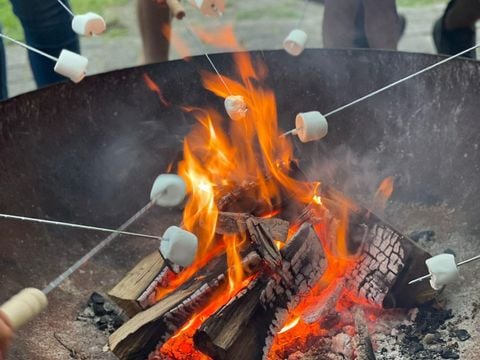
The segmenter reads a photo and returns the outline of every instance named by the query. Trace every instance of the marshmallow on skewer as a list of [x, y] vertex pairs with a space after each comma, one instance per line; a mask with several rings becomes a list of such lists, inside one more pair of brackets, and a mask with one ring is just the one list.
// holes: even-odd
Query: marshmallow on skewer
[[308, 38], [307, 34], [303, 30], [297, 29], [293, 29], [288, 35], [285, 39], [283, 44], [285, 51], [291, 55], [296, 56], [300, 55], [303, 51]]
[[153, 185], [150, 196], [151, 200], [154, 200], [157, 205], [164, 207], [173, 207], [181, 204], [184, 199], [186, 195], [186, 185], [184, 181], [180, 176], [173, 174], [160, 174], [156, 179]]
[[89, 62], [87, 58], [71, 51], [64, 49], [57, 60], [54, 71], [63, 76], [70, 78], [73, 82], [77, 83], [84, 79], [86, 75], [87, 67]]
[[74, 16], [71, 25], [74, 32], [80, 35], [87, 36], [89, 37], [95, 35], [97, 36], [102, 34], [106, 29], [106, 23], [102, 16], [92, 12], [87, 12], [89, 13]]
[[248, 110], [243, 96], [237, 95], [231, 95], [226, 98], [224, 104], [226, 110], [229, 116], [232, 120], [237, 121], [245, 118], [247, 110]]
[[0, 310], [5, 316], [14, 330], [17, 330], [40, 314], [48, 305], [48, 301], [46, 295], [40, 290], [33, 288], [26, 288], [13, 297], [2, 305], [0, 306]]
[[295, 124], [296, 122], [296, 129], [291, 133], [297, 135], [302, 142], [308, 142], [312, 141], [319, 140], [326, 136], [328, 132], [328, 123], [326, 119], [320, 112], [316, 111], [310, 111], [312, 112], [299, 113], [296, 117]]
[[198, 239], [194, 234], [175, 226], [170, 226], [165, 232], [160, 244], [160, 251], [163, 257], [180, 266], [185, 267], [189, 266], [194, 261], [198, 245]]
[[225, 0], [191, 0], [191, 3], [201, 11], [204, 15], [213, 16], [218, 16], [223, 14], [225, 7]]
[[430, 283], [434, 290], [440, 290], [444, 286], [458, 279], [459, 275], [457, 266], [455, 261], [455, 257], [451, 254], [439, 254], [425, 261], [430, 274], [431, 274]]

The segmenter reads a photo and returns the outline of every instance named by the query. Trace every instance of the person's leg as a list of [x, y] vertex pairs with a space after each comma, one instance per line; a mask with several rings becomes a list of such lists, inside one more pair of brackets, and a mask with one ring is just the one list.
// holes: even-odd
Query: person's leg
[[474, 28], [477, 21], [480, 20], [480, 0], [456, 0], [452, 7], [450, 8], [445, 17], [445, 29], [450, 30], [465, 28]]
[[391, 49], [396, 49], [400, 38], [401, 28], [395, 0], [363, 0], [364, 10], [364, 24], [365, 32], [370, 48]]
[[[8, 96], [7, 86], [6, 61], [5, 51], [2, 39], [0, 39], [0, 100], [6, 99]], [[2, 30], [1, 25], [0, 27], [0, 33]]]
[[142, 39], [144, 52], [144, 63], [150, 63], [159, 62], [168, 60], [170, 29], [170, 12], [168, 6], [165, 4], [160, 4], [155, 0], [137, 0], [138, 21]]
[[[443, 16], [437, 20], [434, 26], [433, 31], [434, 42], [438, 52], [443, 54], [454, 55], [473, 46], [476, 42], [475, 22], [480, 19], [480, 0], [451, 0], [448, 4]], [[476, 58], [476, 51], [473, 50], [463, 55], [464, 57]]]
[[325, 5], [323, 25], [323, 39], [324, 47], [329, 48], [348, 48], [354, 46], [354, 41], [356, 37], [356, 31], [355, 26], [357, 15], [359, 8], [359, 0], [325, 0]]
[[[62, 49], [67, 49], [71, 51], [79, 53], [80, 49], [78, 38], [71, 28], [71, 15], [55, 0], [39, 0], [35, 1], [27, 0], [11, 0], [14, 12], [22, 23], [27, 43], [53, 56], [58, 57]], [[51, 60], [37, 54], [30, 52], [28, 54], [35, 81], [39, 87], [65, 80], [65, 78], [54, 72], [54, 62]], [[65, 4], [68, 4], [68, 0], [64, 0]]]

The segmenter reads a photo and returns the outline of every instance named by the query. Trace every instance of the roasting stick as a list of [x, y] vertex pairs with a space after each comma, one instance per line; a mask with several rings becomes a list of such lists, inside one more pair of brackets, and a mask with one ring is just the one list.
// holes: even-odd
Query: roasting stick
[[[410, 281], [408, 284], [410, 285], [413, 284], [429, 279], [432, 277], [432, 274], [428, 274]], [[476, 256], [471, 258], [463, 261], [456, 264], [457, 267], [479, 260], [480, 260], [480, 255], [478, 255]]]
[[[479, 43], [469, 48], [422, 69], [399, 80], [357, 99], [323, 115], [317, 111], [310, 113], [316, 113], [318, 121], [326, 122], [325, 119], [335, 114], [353, 106], [372, 97], [398, 85], [411, 79], [427, 72], [456, 58], [461, 56], [467, 53], [480, 47], [480, 43]], [[308, 132], [308, 128], [304, 129], [298, 126], [298, 123], [296, 128], [286, 132], [280, 136], [283, 137], [289, 135], [299, 135], [300, 138], [301, 132]], [[322, 137], [314, 137], [316, 138], [309, 137], [308, 141], [317, 140]], [[307, 114], [309, 113], [301, 113], [298, 115]]]
[[188, 266], [194, 260], [198, 244], [198, 240], [195, 235], [175, 226], [171, 226], [167, 229], [162, 237], [158, 236], [124, 231], [151, 209], [154, 205], [167, 206], [175, 206], [182, 202], [184, 198], [185, 185], [179, 176], [171, 174], [161, 174], [155, 181], [150, 195], [151, 201], [117, 229], [113, 229], [33, 218], [6, 214], [0, 214], [0, 218], [32, 222], [102, 232], [109, 232], [110, 236], [103, 240], [51, 282], [42, 290], [31, 288], [25, 289], [0, 306], [0, 311], [6, 316], [14, 331], [33, 319], [48, 306], [47, 295], [114, 240], [121, 234], [146, 238], [160, 240], [160, 251], [163, 257], [180, 266]]
[[12, 42], [28, 50], [38, 54], [56, 62], [54, 69], [54, 71], [68, 78], [76, 83], [80, 82], [85, 77], [88, 64], [88, 59], [85, 57], [65, 49], [61, 52], [58, 58], [10, 37], [0, 32], [0, 37]]

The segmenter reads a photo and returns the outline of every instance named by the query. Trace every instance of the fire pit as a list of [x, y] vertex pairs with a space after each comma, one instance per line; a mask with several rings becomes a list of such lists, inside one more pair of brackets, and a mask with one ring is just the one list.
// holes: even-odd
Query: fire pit
[[[222, 109], [222, 100], [203, 89], [197, 70], [209, 68], [203, 58], [194, 58], [188, 67], [180, 61], [121, 71], [90, 78], [76, 87], [62, 85], [16, 98], [1, 104], [2, 142], [1, 160], [8, 173], [0, 179], [2, 186], [10, 191], [0, 194], [4, 212], [117, 227], [147, 202], [149, 189], [156, 175], [177, 159], [182, 140], [195, 122], [194, 117], [180, 110], [179, 106]], [[406, 234], [409, 230], [435, 229], [439, 240], [428, 249], [433, 253], [444, 251], [443, 247], [452, 247], [462, 259], [479, 250], [472, 237], [477, 229], [474, 220], [479, 210], [475, 195], [478, 157], [475, 112], [479, 89], [470, 82], [479, 76], [478, 63], [458, 60], [330, 118], [330, 135], [319, 144], [295, 144], [295, 153], [310, 180], [331, 184], [360, 203], [373, 206], [373, 195], [382, 179], [388, 176], [396, 178], [394, 196], [382, 217]], [[307, 110], [328, 111], [435, 61], [433, 56], [383, 52], [310, 50], [297, 60], [278, 52], [253, 53], [265, 62], [269, 70], [267, 84], [276, 92], [280, 126], [290, 130], [296, 112]], [[111, 356], [97, 354], [102, 338], [97, 341], [97, 350], [81, 346], [82, 341], [97, 337], [78, 325], [66, 324], [64, 318], [72, 319], [92, 290], [106, 291], [115, 285], [126, 272], [158, 245], [147, 241], [120, 239], [99, 257], [91, 262], [53, 295], [51, 308], [32, 328], [21, 333], [13, 354], [13, 358], [64, 358], [64, 349], [53, 336], [54, 331], [71, 350], [98, 358]], [[2, 240], [2, 271], [6, 296], [26, 285], [42, 286], [91, 247], [101, 237], [38, 226], [1, 222], [0, 227], [8, 240]], [[132, 228], [149, 233], [159, 233], [170, 224], [179, 223], [179, 213], [157, 210]], [[260, 297], [270, 278], [253, 281], [235, 295], [240, 304]], [[457, 311], [471, 312], [475, 298], [462, 302], [473, 282], [456, 287], [458, 295], [449, 297]], [[196, 338], [210, 349], [209, 340], [214, 342], [217, 324], [205, 323]], [[366, 330], [376, 313], [359, 313], [355, 333], [368, 332], [363, 338], [376, 338]], [[216, 55], [214, 60], [226, 76], [235, 74], [230, 55]], [[295, 255], [289, 252], [290, 241], [282, 250], [271, 246], [269, 255], [278, 254], [291, 264]], [[325, 249], [309, 248], [307, 252], [322, 271]], [[163, 103], [144, 83], [145, 72], [162, 89]], [[403, 296], [383, 296], [379, 303], [398, 307]], [[286, 319], [277, 332], [294, 334], [296, 324]], [[462, 354], [475, 355], [466, 341], [461, 347]], [[239, 313], [227, 305], [217, 316]], [[305, 239], [311, 238], [309, 227], [297, 231]], [[252, 218], [244, 222], [253, 229], [259, 220]], [[322, 324], [322, 331], [334, 330], [335, 325]], [[253, 267], [256, 262], [245, 256], [242, 261]], [[349, 329], [331, 336], [339, 343], [338, 334], [349, 334]], [[316, 282], [317, 273], [309, 272], [313, 278], [305, 280]], [[413, 258], [421, 265], [424, 259], [419, 256]], [[420, 276], [424, 268], [414, 272]], [[189, 325], [187, 319], [179, 327]], [[419, 264], [407, 264], [410, 269]], [[382, 349], [374, 348], [378, 356]]]

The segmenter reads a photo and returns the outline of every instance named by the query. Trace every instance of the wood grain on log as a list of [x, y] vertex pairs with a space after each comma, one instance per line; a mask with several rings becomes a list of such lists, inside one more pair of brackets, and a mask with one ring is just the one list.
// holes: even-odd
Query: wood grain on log
[[146, 257], [133, 268], [108, 294], [117, 305], [124, 310], [129, 317], [131, 317], [142, 310], [142, 308], [137, 300], [154, 281], [155, 279], [163, 270], [168, 269], [159, 251], [156, 251]]
[[241, 360], [246, 359], [261, 359], [267, 356], [274, 336], [283, 326], [290, 310], [297, 304], [301, 296], [307, 292], [318, 280], [326, 267], [326, 262], [321, 244], [310, 224], [304, 224], [289, 242], [281, 252], [281, 263], [277, 268], [279, 273], [270, 275], [265, 274], [251, 282], [249, 286], [207, 320], [196, 333], [194, 337], [195, 346], [203, 352], [215, 359]]
[[[346, 287], [356, 295], [367, 300], [373, 304], [383, 306], [384, 308], [403, 307], [409, 308], [431, 300], [436, 295], [427, 282], [420, 283], [413, 285], [408, 285], [408, 281], [428, 272], [424, 261], [431, 255], [393, 227], [365, 208], [354, 202], [339, 192], [328, 186], [322, 185], [321, 194], [324, 203], [328, 209], [330, 217], [339, 218], [342, 211], [348, 210], [348, 247], [352, 253], [358, 254], [357, 262], [352, 272], [346, 275]], [[325, 215], [318, 218], [325, 220]], [[336, 234], [328, 235], [335, 238]], [[315, 221], [313, 216], [310, 221]]]

